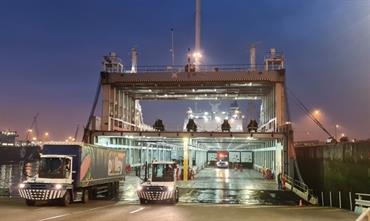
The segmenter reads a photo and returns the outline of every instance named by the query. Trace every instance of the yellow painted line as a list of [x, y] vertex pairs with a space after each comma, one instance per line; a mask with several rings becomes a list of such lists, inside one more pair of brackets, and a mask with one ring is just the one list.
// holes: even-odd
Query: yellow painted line
[[44, 221], [56, 219], [63, 217], [69, 216], [72, 215], [77, 215], [85, 213], [90, 211], [106, 208], [116, 206], [114, 205], [108, 205], [106, 206], [102, 206], [89, 209], [85, 210], [72, 213], [68, 213], [59, 215], [46, 218], [38, 220], [39, 221]]
[[[117, 206], [115, 205], [105, 205], [107, 206], [102, 206], [89, 209], [86, 211], [91, 211], [105, 208]], [[85, 211], [80, 211], [83, 212]]]
[[71, 213], [66, 213], [68, 214], [64, 214], [50, 217], [38, 220], [39, 221], [44, 221], [49, 220], [56, 219], [67, 216], [72, 215]]
[[130, 212], [128, 213], [133, 214], [139, 212], [145, 209], [145, 207], [142, 207], [138, 209]]

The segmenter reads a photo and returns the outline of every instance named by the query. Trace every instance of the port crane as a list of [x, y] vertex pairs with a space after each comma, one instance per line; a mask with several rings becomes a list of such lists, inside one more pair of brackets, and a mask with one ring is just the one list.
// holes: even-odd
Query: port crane
[[39, 139], [39, 133], [37, 120], [39, 115], [39, 113], [37, 113], [33, 118], [31, 125], [28, 129], [27, 131], [25, 140], [27, 141], [31, 141], [29, 140], [32, 139], [31, 135], [33, 131], [35, 131], [36, 139]]

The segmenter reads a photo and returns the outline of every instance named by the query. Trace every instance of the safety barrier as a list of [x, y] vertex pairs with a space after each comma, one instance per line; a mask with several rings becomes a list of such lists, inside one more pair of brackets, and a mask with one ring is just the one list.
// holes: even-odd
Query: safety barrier
[[355, 220], [358, 221], [370, 221], [370, 194], [360, 193], [356, 193], [357, 199], [355, 199], [355, 212], [362, 214]]
[[[255, 67], [253, 67], [249, 64], [217, 64], [212, 65], [199, 65], [198, 67], [198, 71], [208, 72], [229, 71], [244, 71], [242, 72], [255, 70], [258, 71], [262, 71], [265, 69], [265, 65], [261, 64], [255, 65]], [[181, 72], [185, 71], [186, 67], [187, 66], [181, 65], [171, 66], [155, 65], [152, 65], [148, 66], [139, 66], [137, 67], [138, 71], [137, 70], [138, 73], [149, 72]], [[282, 67], [278, 67], [274, 68], [270, 67], [269, 70], [277, 70], [282, 69]]]
[[343, 209], [348, 209], [352, 211], [353, 211], [355, 194], [351, 192], [341, 191], [327, 191], [325, 192], [321, 192], [319, 202], [320, 205], [323, 206], [335, 207]]
[[284, 184], [285, 188], [293, 192], [300, 197], [306, 201], [313, 205], [317, 205], [318, 203], [318, 199], [313, 193], [312, 189], [309, 188], [305, 183], [295, 179], [289, 176], [285, 175], [284, 176], [282, 179], [283, 179], [285, 183]]

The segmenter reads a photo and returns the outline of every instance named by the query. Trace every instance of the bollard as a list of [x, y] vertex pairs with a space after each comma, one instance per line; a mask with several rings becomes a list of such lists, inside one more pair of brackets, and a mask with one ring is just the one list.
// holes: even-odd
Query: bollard
[[321, 192], [322, 206], [325, 206], [324, 199], [324, 194], [325, 193]]
[[341, 191], [338, 192], [339, 196], [338, 194], [339, 200], [339, 208], [342, 208], [341, 203]]
[[353, 211], [352, 204], [352, 199], [351, 192], [349, 192], [349, 196], [350, 206], [350, 210]]
[[332, 206], [332, 194], [330, 190], [329, 194], [330, 206], [331, 208]]

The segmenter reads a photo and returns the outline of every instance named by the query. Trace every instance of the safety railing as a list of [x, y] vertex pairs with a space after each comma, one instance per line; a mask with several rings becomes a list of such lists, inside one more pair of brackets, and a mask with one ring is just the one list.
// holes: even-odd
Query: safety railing
[[358, 221], [369, 221], [370, 219], [370, 194], [360, 193], [356, 193], [357, 199], [355, 199], [355, 212], [357, 213], [361, 213], [361, 215], [355, 220]]
[[321, 206], [338, 207], [336, 208], [347, 209], [353, 211], [355, 194], [354, 193], [341, 190], [335, 190], [333, 191], [324, 191], [320, 193], [319, 205], [320, 204]]
[[355, 199], [356, 206], [368, 208], [370, 207], [370, 194], [360, 193], [356, 193], [356, 196], [358, 196], [358, 199]]
[[[209, 72], [226, 71], [262, 71], [266, 70], [266, 68], [264, 64], [257, 64], [253, 66], [254, 65], [246, 64], [216, 64], [212, 65], [200, 65], [197, 67], [197, 71]], [[184, 72], [186, 69], [186, 65], [173, 65], [175, 66], [168, 65], [170, 66], [162, 65], [150, 65], [148, 66], [138, 66], [137, 69], [137, 73], [152, 72]], [[131, 70], [126, 70], [123, 72], [131, 73]], [[274, 69], [267, 69], [270, 70], [278, 70], [282, 68], [276, 68]]]
[[313, 190], [308, 187], [304, 182], [297, 180], [289, 176], [284, 175], [285, 183], [286, 188], [290, 190], [306, 201], [314, 205], [318, 204], [318, 198], [314, 195]]
[[298, 189], [303, 192], [309, 191], [313, 192], [311, 191], [313, 190], [309, 189], [308, 185], [305, 184], [305, 183], [298, 180], [296, 180], [293, 178], [289, 176], [285, 176], [286, 182], [287, 182], [293, 186], [293, 187]]
[[138, 125], [131, 123], [128, 122], [121, 119], [117, 118], [110, 117], [110, 126], [111, 124], [110, 130], [117, 131], [154, 131], [154, 128], [149, 125], [143, 124]]

